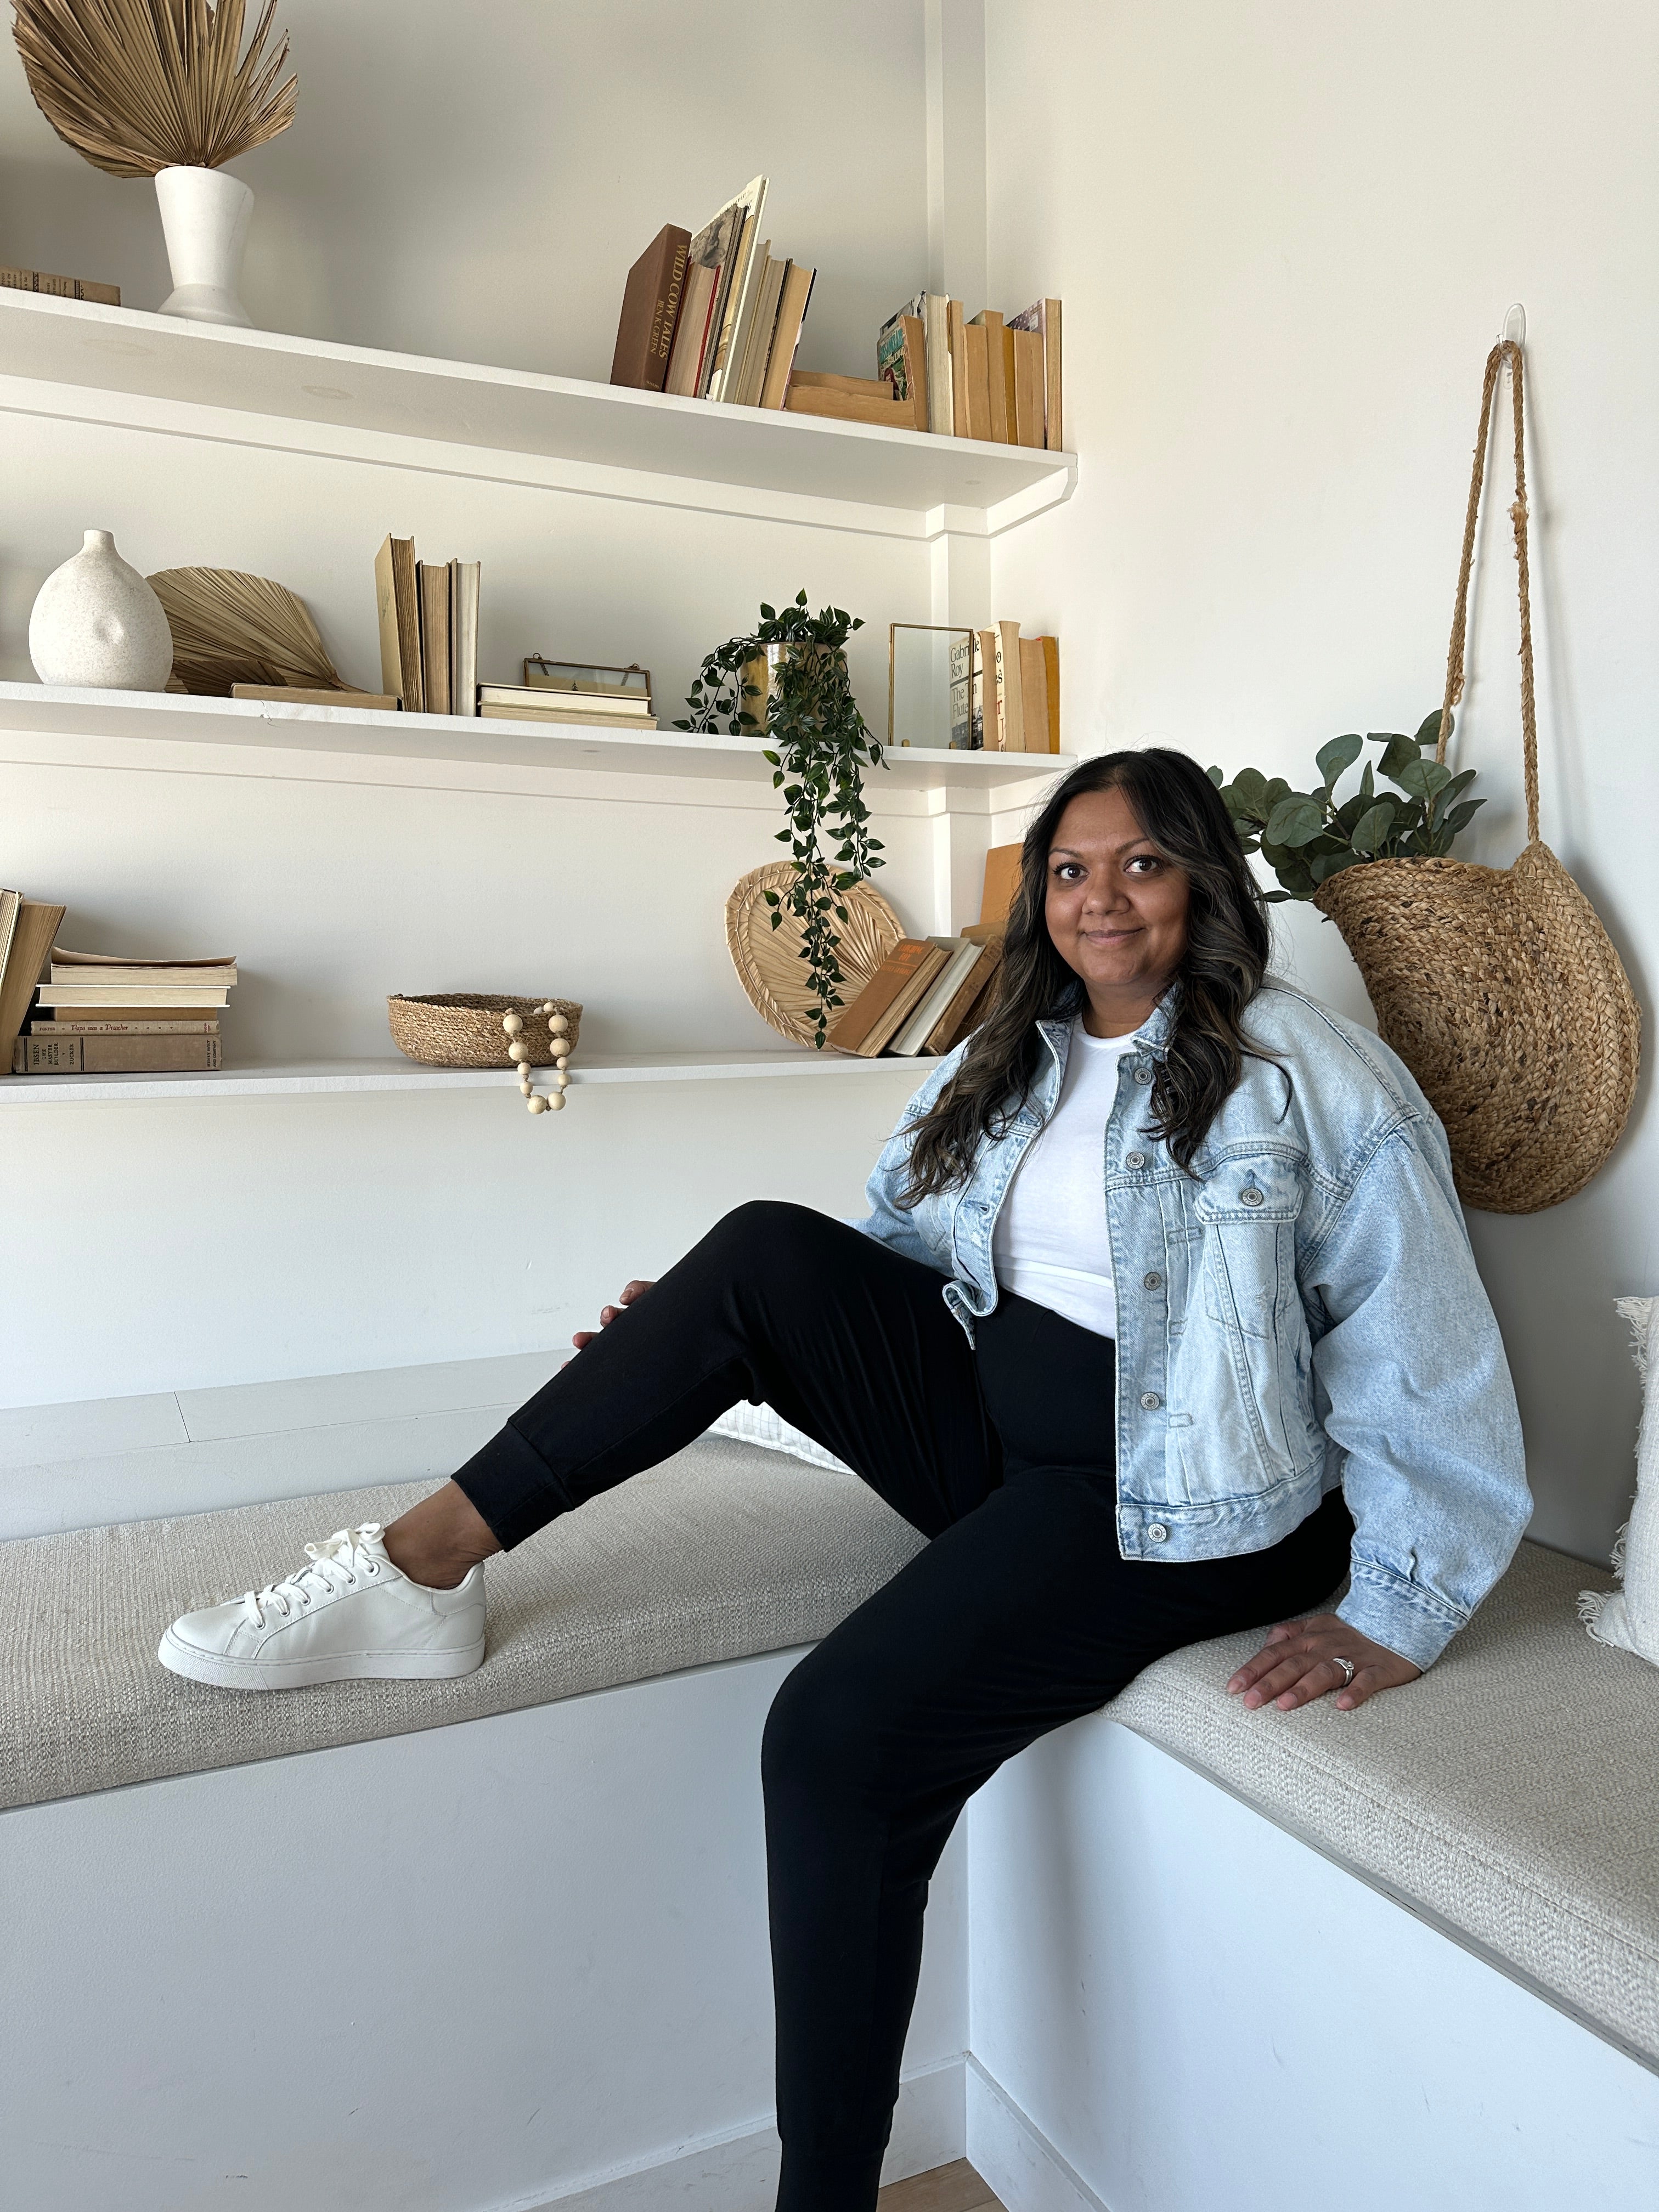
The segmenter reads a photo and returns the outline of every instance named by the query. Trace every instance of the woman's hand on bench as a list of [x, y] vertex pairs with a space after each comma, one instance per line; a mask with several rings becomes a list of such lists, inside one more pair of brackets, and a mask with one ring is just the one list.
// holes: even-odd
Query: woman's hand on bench
[[[1245, 1706], [1255, 1709], [1272, 1700], [1281, 1711], [1290, 1711], [1335, 1690], [1337, 1709], [1350, 1711], [1379, 1692], [1418, 1679], [1422, 1670], [1408, 1660], [1355, 1630], [1336, 1615], [1328, 1613], [1277, 1626], [1269, 1632], [1265, 1647], [1236, 1672], [1226, 1685], [1230, 1694], [1242, 1694]], [[1339, 1660], [1350, 1662], [1352, 1671], [1349, 1677]]]
[[[603, 1307], [600, 1316], [600, 1329], [610, 1325], [623, 1311], [654, 1286], [652, 1281], [635, 1279], [629, 1282], [620, 1295], [618, 1305]], [[573, 1337], [573, 1342], [578, 1352], [595, 1339], [599, 1331], [577, 1331]]]

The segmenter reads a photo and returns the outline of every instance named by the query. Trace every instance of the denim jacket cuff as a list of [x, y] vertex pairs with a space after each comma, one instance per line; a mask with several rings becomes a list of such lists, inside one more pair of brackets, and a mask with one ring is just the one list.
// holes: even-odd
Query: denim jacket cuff
[[1340, 1618], [1361, 1632], [1425, 1670], [1438, 1658], [1458, 1630], [1466, 1625], [1465, 1619], [1432, 1600], [1422, 1589], [1372, 1565], [1355, 1565], [1349, 1592], [1336, 1609]]

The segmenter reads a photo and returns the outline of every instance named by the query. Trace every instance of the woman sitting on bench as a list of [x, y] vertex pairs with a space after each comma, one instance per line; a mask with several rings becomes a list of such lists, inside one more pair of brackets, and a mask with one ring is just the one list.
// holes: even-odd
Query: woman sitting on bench
[[1090, 761], [1063, 781], [1027, 836], [993, 1012], [919, 1090], [870, 1179], [871, 1217], [852, 1227], [788, 1203], [751, 1203], [726, 1216], [659, 1283], [631, 1283], [568, 1364], [446, 1486], [387, 1528], [342, 1531], [289, 1578], [174, 1624], [160, 1657], [194, 1679], [250, 1690], [352, 1676], [464, 1674], [484, 1656], [484, 1559], [690, 1443], [738, 1400], [764, 1402], [836, 1455], [931, 1541], [793, 1669], [771, 1709], [763, 1749], [776, 2007], [781, 2212], [866, 2212], [874, 2205], [918, 1972], [928, 1880], [964, 1802], [1013, 1753], [1110, 1698], [1173, 1648], [1271, 1622], [1263, 1648], [1225, 1686], [1248, 1705], [1291, 1708], [1331, 1692], [1347, 1711], [1430, 1666], [1503, 1571], [1529, 1516], [1519, 1422], [1500, 1337], [1467, 1241], [1443, 1128], [1406, 1069], [1376, 1037], [1267, 976], [1268, 916], [1218, 793], [1192, 760], [1158, 749]]

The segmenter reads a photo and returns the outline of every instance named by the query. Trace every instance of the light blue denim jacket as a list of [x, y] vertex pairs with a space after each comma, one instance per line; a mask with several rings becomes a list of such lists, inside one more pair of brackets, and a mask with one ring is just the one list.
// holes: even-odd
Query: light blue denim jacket
[[[1251, 1553], [1279, 1542], [1339, 1485], [1357, 1523], [1343, 1619], [1422, 1668], [1431, 1664], [1506, 1568], [1531, 1513], [1519, 1416], [1501, 1338], [1466, 1235], [1443, 1127], [1403, 1064], [1375, 1036], [1273, 981], [1250, 1003], [1244, 1028], [1260, 1049], [1210, 1128], [1188, 1177], [1146, 1127], [1153, 1064], [1170, 1031], [1170, 1001], [1158, 1008], [1122, 1063], [1103, 1149], [1107, 1222], [1118, 1308], [1115, 1422], [1119, 1546], [1125, 1559], [1176, 1562]], [[1012, 1177], [1060, 1096], [1070, 1036], [1068, 1019], [1038, 1024], [1047, 1052], [1028, 1103], [1001, 1139], [982, 1143], [965, 1186], [906, 1210], [900, 1205], [912, 1121], [951, 1077], [962, 1049], [945, 1058], [915, 1096], [870, 1178], [865, 1233], [945, 1274], [944, 1297], [967, 1332], [997, 1304], [992, 1230]]]

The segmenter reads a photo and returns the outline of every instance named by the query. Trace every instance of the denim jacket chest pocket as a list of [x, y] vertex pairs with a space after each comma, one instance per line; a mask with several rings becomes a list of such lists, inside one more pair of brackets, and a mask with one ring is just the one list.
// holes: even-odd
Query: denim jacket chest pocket
[[1303, 1181], [1291, 1162], [1265, 1153], [1230, 1154], [1207, 1176], [1193, 1201], [1193, 1214], [1201, 1233], [1204, 1304], [1208, 1317], [1247, 1337], [1272, 1340], [1284, 1336], [1286, 1316], [1300, 1304], [1296, 1276], [1295, 1231], [1304, 1195]]

